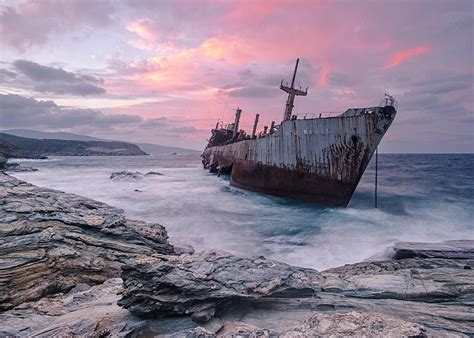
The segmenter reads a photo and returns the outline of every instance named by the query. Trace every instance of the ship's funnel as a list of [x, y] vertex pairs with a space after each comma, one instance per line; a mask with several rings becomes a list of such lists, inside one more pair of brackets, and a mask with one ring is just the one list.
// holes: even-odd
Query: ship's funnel
[[238, 134], [240, 118], [242, 110], [239, 108], [237, 108], [236, 111], [234, 127], [233, 133], [233, 137], [234, 139], [236, 138]]
[[257, 127], [259, 119], [259, 114], [256, 114], [254, 123], [252, 133], [252, 139], [255, 138], [256, 134]]

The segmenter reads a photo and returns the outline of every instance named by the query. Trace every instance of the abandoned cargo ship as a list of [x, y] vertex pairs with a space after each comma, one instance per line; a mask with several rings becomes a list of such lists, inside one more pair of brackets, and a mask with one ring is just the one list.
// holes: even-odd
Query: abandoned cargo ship
[[204, 168], [213, 172], [230, 174], [230, 182], [232, 186], [279, 196], [283, 196], [325, 205], [346, 207], [350, 200], [375, 150], [394, 119], [398, 105], [393, 97], [387, 94], [379, 106], [364, 108], [351, 108], [336, 116], [324, 116], [320, 114], [318, 118], [300, 119], [292, 113], [295, 96], [307, 96], [307, 90], [297, 89], [294, 85], [299, 59], [294, 70], [291, 87], [281, 81], [280, 88], [288, 94], [283, 120], [278, 126], [273, 121], [269, 129], [266, 125], [261, 133], [256, 134], [259, 113], [255, 118], [252, 134], [248, 135], [238, 128], [242, 109], [236, 109], [235, 122], [223, 127], [217, 124], [202, 155]]

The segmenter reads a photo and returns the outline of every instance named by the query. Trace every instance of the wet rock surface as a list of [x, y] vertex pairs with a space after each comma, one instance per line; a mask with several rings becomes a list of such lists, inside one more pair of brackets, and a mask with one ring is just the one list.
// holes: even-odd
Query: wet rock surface
[[347, 313], [320, 313], [316, 314], [309, 319], [302, 325], [284, 333], [285, 336], [296, 337], [332, 336], [343, 337], [352, 336], [356, 331], [358, 336], [373, 336], [375, 332], [380, 337], [398, 337], [402, 336], [409, 337], [423, 337], [427, 336], [427, 330], [423, 327], [417, 324], [398, 319], [390, 316], [373, 313], [365, 313], [352, 311]]
[[127, 220], [121, 210], [86, 198], [34, 186], [0, 172], [0, 335], [35, 336], [169, 336], [173, 337], [218, 336], [350, 336], [472, 336], [474, 329], [474, 278], [472, 253], [474, 241], [450, 241], [436, 244], [416, 243], [395, 243], [393, 260], [352, 264], [320, 272], [291, 266], [261, 257], [238, 257], [222, 252], [193, 253], [192, 248], [174, 248], [168, 242], [165, 228], [159, 225]]
[[122, 171], [118, 172], [115, 172], [111, 173], [110, 178], [111, 179], [115, 181], [124, 180], [141, 180], [145, 178], [145, 177], [156, 176], [164, 176], [164, 174], [155, 171], [151, 171], [144, 174], [140, 172]]
[[415, 258], [417, 257], [422, 258], [433, 258], [456, 259], [474, 259], [474, 247], [471, 240], [453, 240], [449, 241], [446, 241], [442, 243], [429, 243], [407, 242], [396, 242], [393, 248], [394, 252], [393, 255], [393, 259], [400, 260], [398, 259]]
[[47, 295], [67, 290], [82, 282], [95, 284], [120, 275], [121, 266], [133, 258], [143, 255], [157, 253], [170, 253], [174, 250], [167, 240], [166, 230], [160, 224], [147, 224], [143, 222], [126, 220], [122, 210], [86, 198], [49, 189], [37, 187], [4, 174], [0, 174], [0, 310], [9, 309], [24, 302], [37, 300]]
[[152, 258], [121, 267], [125, 290], [119, 304], [137, 315], [160, 317], [173, 314], [191, 314], [197, 322], [206, 322], [214, 316], [216, 307], [224, 304], [226, 300], [255, 299], [266, 297], [310, 297], [320, 290], [323, 279], [319, 273], [314, 270], [295, 267], [279, 262], [266, 259], [262, 257], [248, 258], [243, 258], [220, 252], [203, 252], [190, 255], [171, 256], [160, 258]]
[[5, 171], [12, 172], [31, 172], [38, 171], [38, 169], [33, 167], [27, 166], [17, 163], [7, 163], [4, 168]]
[[144, 178], [144, 176], [143, 174], [139, 172], [121, 171], [119, 172], [115, 172], [111, 173], [110, 178], [111, 179], [115, 181], [122, 180], [140, 180]]

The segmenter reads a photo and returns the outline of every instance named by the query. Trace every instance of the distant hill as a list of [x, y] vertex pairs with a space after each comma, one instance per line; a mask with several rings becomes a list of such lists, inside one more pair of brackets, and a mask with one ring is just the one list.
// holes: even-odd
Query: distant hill
[[138, 146], [130, 143], [113, 141], [108, 142], [102, 141], [86, 141], [70, 140], [48, 139], [39, 139], [20, 137], [4, 133], [0, 133], [0, 155], [7, 157], [26, 157], [33, 158], [42, 157], [50, 155], [69, 156], [115, 156], [138, 155], [147, 155]]
[[199, 154], [202, 152], [197, 150], [175, 147], [165, 146], [148, 143], [134, 143], [140, 147], [140, 149], [141, 149], [149, 154], [157, 155], [164, 154]]
[[199, 154], [200, 151], [189, 149], [159, 145], [150, 143], [137, 143], [122, 141], [117, 141], [98, 138], [66, 132], [46, 132], [24, 129], [12, 129], [8, 130], [0, 131], [2, 133], [8, 134], [16, 136], [37, 139], [51, 139], [66, 140], [89, 141], [119, 142], [123, 142], [137, 145], [140, 149], [149, 154], [159, 155], [170, 154]]
[[2, 133], [8, 134], [21, 137], [37, 139], [51, 139], [66, 140], [89, 141], [108, 141], [108, 140], [92, 137], [84, 135], [80, 135], [72, 133], [64, 132], [44, 132], [32, 130], [24, 129], [12, 129], [8, 130], [0, 131]]

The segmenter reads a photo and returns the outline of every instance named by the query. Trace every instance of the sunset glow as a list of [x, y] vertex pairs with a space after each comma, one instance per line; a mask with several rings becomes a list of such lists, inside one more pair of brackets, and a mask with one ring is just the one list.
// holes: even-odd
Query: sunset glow
[[[387, 90], [400, 101], [400, 112], [382, 147], [388, 151], [434, 151], [440, 141], [444, 150], [467, 149], [472, 129], [472, 40], [472, 17], [466, 16], [473, 9], [470, 1], [436, 1], [427, 6], [425, 1], [404, 2], [334, 1], [226, 1], [218, 2], [202, 0], [158, 1], [52, 1], [8, 1], [0, 6], [1, 60], [1, 94], [32, 98], [39, 102], [51, 100], [62, 106], [97, 110], [108, 115], [133, 115], [132, 122], [112, 124], [106, 127], [90, 122], [55, 124], [54, 120], [37, 122], [18, 113], [2, 110], [1, 128], [37, 128], [89, 133], [94, 136], [202, 148], [212, 126], [220, 119], [230, 122], [236, 106], [243, 108], [242, 127], [250, 130], [255, 112], [261, 114], [262, 126], [281, 119], [286, 95], [278, 89], [281, 79], [289, 80], [296, 58], [302, 58], [296, 84], [309, 88], [308, 96], [297, 100], [298, 115], [309, 115], [324, 111], [337, 111], [352, 107], [376, 105]], [[147, 120], [165, 118], [168, 123], [145, 129]], [[35, 110], [31, 107], [19, 107], [23, 112]], [[19, 59], [30, 63], [17, 63]]]

